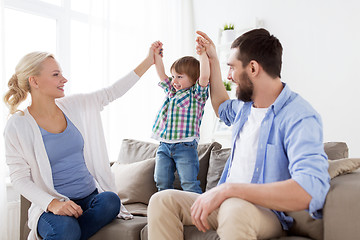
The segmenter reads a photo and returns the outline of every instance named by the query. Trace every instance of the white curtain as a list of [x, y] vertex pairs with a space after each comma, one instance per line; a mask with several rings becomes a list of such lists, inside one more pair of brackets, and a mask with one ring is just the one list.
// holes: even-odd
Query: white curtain
[[[0, 239], [6, 240], [7, 236], [7, 205], [6, 184], [5, 178], [6, 172], [6, 165], [5, 161], [4, 154], [1, 154], [0, 159], [0, 234]], [[4, 79], [5, 76], [4, 71], [3, 46], [4, 48], [3, 41], [3, 34], [4, 36], [3, 27], [3, 0], [0, 0], [0, 57], [0, 79]], [[0, 119], [1, 135], [4, 124], [6, 116], [4, 106], [4, 104], [0, 104], [0, 115], [1, 113]], [[0, 139], [0, 153], [4, 153], [4, 145], [3, 136]], [[0, 86], [1, 92], [3, 96], [4, 90], [6, 85], [4, 81], [1, 81]]]

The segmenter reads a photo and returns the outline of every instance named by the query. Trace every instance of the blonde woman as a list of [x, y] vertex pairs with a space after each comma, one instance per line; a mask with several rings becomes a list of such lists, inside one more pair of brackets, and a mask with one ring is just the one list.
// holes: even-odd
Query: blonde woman
[[[87, 239], [117, 216], [128, 219], [133, 217], [122, 205], [119, 198], [115, 193], [115, 183], [110, 170], [108, 157], [106, 149], [100, 114], [103, 107], [124, 94], [132, 87], [154, 62], [154, 50], [150, 49], [147, 57], [132, 71], [109, 87], [100, 90], [89, 94], [82, 94], [65, 97], [64, 88], [68, 80], [63, 76], [60, 66], [52, 54], [41, 52], [32, 52], [23, 57], [18, 64], [14, 74], [8, 82], [9, 89], [4, 98], [5, 103], [9, 106], [11, 116], [7, 123], [4, 133], [6, 149], [6, 160], [9, 167], [11, 180], [16, 190], [32, 203], [29, 212], [29, 226], [31, 230], [28, 239]], [[17, 110], [18, 105], [27, 98], [29, 92], [31, 96], [31, 104], [23, 111]]]

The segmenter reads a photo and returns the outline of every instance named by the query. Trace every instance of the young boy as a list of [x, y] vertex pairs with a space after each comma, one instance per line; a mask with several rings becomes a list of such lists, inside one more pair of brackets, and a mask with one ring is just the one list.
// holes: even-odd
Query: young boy
[[194, 58], [189, 56], [183, 57], [174, 62], [170, 69], [172, 77], [166, 76], [162, 58], [163, 54], [162, 44], [159, 40], [151, 45], [155, 50], [155, 64], [157, 72], [161, 80], [159, 84], [165, 91], [166, 97], [153, 126], [153, 133], [152, 137], [160, 141], [160, 145], [157, 151], [154, 178], [159, 191], [173, 188], [174, 174], [176, 169], [179, 175], [182, 189], [186, 191], [201, 193], [200, 183], [197, 179], [199, 168], [199, 163], [197, 151], [197, 147], [199, 138], [200, 126], [203, 115], [205, 103], [208, 98], [208, 85], [210, 73], [209, 61], [204, 48], [198, 51], [200, 62]]

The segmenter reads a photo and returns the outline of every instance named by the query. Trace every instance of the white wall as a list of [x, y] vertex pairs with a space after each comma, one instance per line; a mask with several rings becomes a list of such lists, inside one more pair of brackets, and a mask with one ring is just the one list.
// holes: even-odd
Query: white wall
[[241, 29], [255, 26], [255, 18], [262, 19], [264, 23], [264, 27], [280, 39], [284, 49], [282, 75], [282, 80], [290, 85], [292, 90], [297, 92], [310, 102], [322, 117], [324, 128], [324, 141], [346, 141], [349, 147], [350, 157], [360, 157], [360, 93], [360, 74], [359, 70], [360, 58], [360, 2], [353, 0], [346, 1], [338, 0], [256, 0], [252, 1], [226, 0], [221, 1], [213, 0], [194, 0], [195, 25], [197, 30], [205, 31], [216, 43], [218, 38], [218, 30], [225, 23], [231, 22], [235, 24], [235, 28]]

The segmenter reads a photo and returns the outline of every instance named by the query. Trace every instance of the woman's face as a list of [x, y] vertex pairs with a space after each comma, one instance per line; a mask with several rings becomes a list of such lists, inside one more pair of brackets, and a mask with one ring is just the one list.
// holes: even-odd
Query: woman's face
[[56, 60], [50, 57], [49, 57], [41, 64], [41, 68], [40, 73], [37, 77], [36, 75], [35, 78], [37, 86], [37, 90], [43, 95], [45, 95], [52, 98], [59, 98], [64, 97], [64, 86], [67, 81], [67, 79], [63, 77], [61, 69], [59, 65]]

